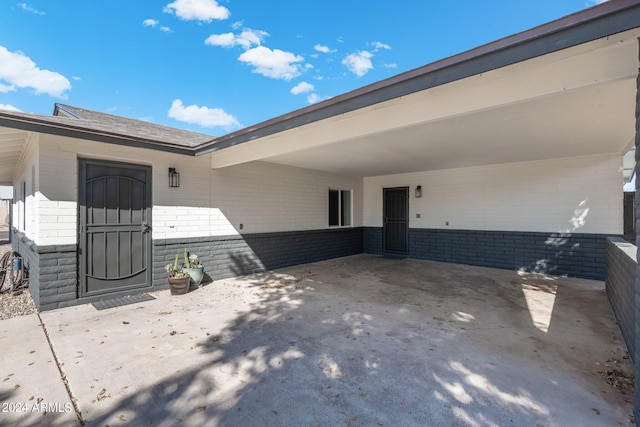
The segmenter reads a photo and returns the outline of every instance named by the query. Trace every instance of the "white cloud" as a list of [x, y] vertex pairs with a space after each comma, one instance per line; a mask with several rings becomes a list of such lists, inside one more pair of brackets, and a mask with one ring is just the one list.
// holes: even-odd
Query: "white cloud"
[[0, 110], [12, 111], [17, 112], [21, 112], [21, 110], [11, 105], [7, 104], [0, 104]]
[[243, 48], [247, 49], [254, 45], [260, 45], [266, 36], [270, 36], [266, 31], [258, 30], [246, 29], [239, 34], [236, 38], [237, 44], [241, 45]]
[[142, 22], [143, 26], [156, 27], [159, 23], [159, 21], [152, 19], [147, 19]]
[[176, 0], [164, 7], [164, 12], [169, 13], [175, 13], [176, 16], [183, 20], [193, 20], [209, 22], [215, 19], [218, 20], [223, 20], [229, 18], [230, 14], [228, 9], [218, 4], [216, 0]]
[[308, 104], [314, 104], [322, 100], [317, 94], [313, 93], [307, 97]]
[[[35, 90], [35, 94], [39, 94], [46, 93], [53, 97], [66, 98], [65, 91], [70, 90], [71, 86], [69, 80], [59, 73], [41, 69], [28, 57], [19, 51], [14, 52], [10, 52], [4, 47], [0, 45], [0, 79], [8, 83], [11, 87], [16, 86], [20, 88], [31, 88]], [[8, 85], [0, 83], [5, 90]]]
[[316, 44], [314, 47], [315, 50], [322, 53], [332, 53], [337, 51], [335, 49], [333, 50], [329, 48], [330, 47], [324, 45]]
[[19, 3], [16, 5], [25, 11], [38, 15], [43, 16], [47, 14], [44, 12], [42, 12], [30, 6], [25, 3]]
[[295, 54], [277, 49], [272, 50], [263, 46], [258, 46], [242, 53], [238, 58], [239, 61], [244, 62], [254, 67], [253, 72], [275, 79], [280, 79], [288, 81], [300, 75], [300, 65], [296, 63], [303, 61], [302, 57]]
[[239, 34], [228, 33], [220, 34], [212, 34], [205, 40], [205, 44], [209, 45], [227, 47], [240, 46], [246, 50], [255, 45], [261, 45], [261, 44], [265, 37], [270, 36], [267, 32], [260, 30], [245, 29]]
[[389, 69], [395, 69], [397, 68], [397, 64], [395, 63], [387, 63], [389, 64], [385, 64], [385, 67]]
[[219, 34], [214, 34], [210, 35], [206, 40], [205, 38], [205, 44], [209, 45], [218, 46], [229, 47], [234, 46], [235, 42], [235, 35], [230, 32], [229, 33]]
[[391, 47], [387, 44], [386, 44], [379, 42], [376, 41], [376, 42], [369, 43], [374, 47], [374, 51], [377, 51], [381, 49], [390, 50], [391, 50]]
[[598, 5], [606, 2], [609, 0], [589, 0], [587, 4], [587, 5], [591, 6], [592, 5]]
[[292, 88], [291, 91], [292, 94], [296, 95], [313, 91], [314, 90], [314, 86], [313, 85], [303, 81]]
[[211, 108], [204, 106], [190, 105], [185, 107], [179, 98], [173, 101], [168, 113], [168, 116], [182, 122], [199, 125], [203, 127], [221, 127], [227, 130], [243, 127], [235, 117], [227, 113], [223, 109], [217, 108]]
[[373, 65], [370, 59], [373, 55], [373, 54], [367, 51], [359, 51], [359, 52], [350, 54], [342, 60], [342, 64], [346, 66], [349, 70], [357, 76], [361, 77], [368, 73], [367, 72], [373, 68]]
[[311, 93], [313, 94], [308, 95], [307, 100], [309, 104], [314, 104], [328, 99], [332, 97], [327, 96], [323, 96], [323, 97], [320, 96], [315, 93]]
[[0, 83], [0, 93], [6, 93], [16, 91], [16, 89], [15, 85], [8, 85]]
[[[160, 22], [157, 20], [151, 19], [147, 19], [142, 22], [143, 26], [151, 27], [155, 27], [154, 28], [158, 26]], [[161, 26], [160, 25], [159, 30], [163, 32], [172, 32], [171, 28], [166, 26]]]

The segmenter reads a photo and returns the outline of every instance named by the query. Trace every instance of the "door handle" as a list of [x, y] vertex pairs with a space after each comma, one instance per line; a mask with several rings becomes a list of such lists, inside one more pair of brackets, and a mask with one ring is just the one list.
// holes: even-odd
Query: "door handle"
[[147, 233], [151, 230], [151, 226], [147, 223], [142, 223], [141, 228], [142, 233]]

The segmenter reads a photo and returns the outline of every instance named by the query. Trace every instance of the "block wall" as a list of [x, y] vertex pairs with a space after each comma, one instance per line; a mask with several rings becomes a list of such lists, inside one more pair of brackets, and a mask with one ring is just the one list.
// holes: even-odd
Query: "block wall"
[[24, 234], [13, 228], [11, 232], [11, 239], [13, 250], [18, 252], [22, 257], [29, 283], [29, 290], [39, 311], [49, 310], [76, 304], [77, 298], [77, 250], [76, 245], [62, 245], [38, 246]]
[[363, 249], [363, 229], [358, 227], [337, 229], [281, 232], [223, 236], [214, 236], [209, 238], [176, 239], [154, 240], [153, 284], [158, 287], [167, 287], [166, 265], [174, 261], [176, 254], [180, 254], [180, 261], [185, 248], [191, 253], [197, 254], [205, 267], [207, 280], [215, 280], [280, 268], [288, 266], [362, 253]]
[[606, 292], [630, 355], [634, 362], [640, 361], [636, 352], [635, 333], [636, 316], [635, 297], [635, 283], [637, 263], [636, 257], [637, 247], [623, 239], [612, 237], [607, 240], [607, 259]]
[[[364, 178], [364, 227], [382, 227], [382, 189], [386, 187], [409, 187], [409, 228], [434, 229], [570, 233], [623, 234], [622, 155], [600, 155], [536, 161]], [[417, 184], [422, 187], [422, 198], [415, 198], [414, 191]]]
[[[565, 234], [551, 234], [535, 232], [425, 229], [409, 229], [409, 250], [407, 257], [488, 267], [561, 275], [599, 280], [604, 280], [606, 272], [606, 235], [581, 233]], [[364, 227], [364, 253], [383, 254], [383, 229], [378, 227]]]

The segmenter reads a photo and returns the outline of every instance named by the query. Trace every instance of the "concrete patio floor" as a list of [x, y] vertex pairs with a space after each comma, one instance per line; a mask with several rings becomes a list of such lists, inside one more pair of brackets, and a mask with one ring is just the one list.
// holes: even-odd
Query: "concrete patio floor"
[[[233, 426], [604, 426], [632, 425], [632, 393], [612, 387], [600, 372], [613, 368], [633, 372], [604, 291], [604, 282], [523, 274], [501, 270], [408, 259], [388, 259], [371, 255], [358, 255], [211, 283], [184, 296], [170, 296], [168, 290], [152, 293], [156, 300], [98, 311], [89, 304], [39, 314], [83, 422], [92, 426], [144, 425]], [[2, 402], [55, 404], [46, 414], [30, 411], [0, 412], [1, 425], [67, 425], [79, 422], [74, 412], [63, 409], [70, 401], [36, 314], [0, 322], [0, 345], [5, 351], [0, 371]]]

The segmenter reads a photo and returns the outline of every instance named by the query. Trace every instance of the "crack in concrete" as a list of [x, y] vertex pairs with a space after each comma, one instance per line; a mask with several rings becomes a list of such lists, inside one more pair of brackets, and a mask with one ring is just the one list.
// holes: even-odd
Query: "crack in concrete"
[[68, 381], [56, 354], [51, 341], [47, 330], [44, 322], [39, 313], [36, 313], [40, 321], [40, 325], [42, 328], [44, 333], [47, 340], [48, 345], [57, 367], [62, 381], [64, 385], [73, 407], [76, 415], [78, 419], [81, 426], [86, 426], [86, 422], [83, 420], [81, 412], [77, 404], [77, 400], [74, 396], [69, 386]]

